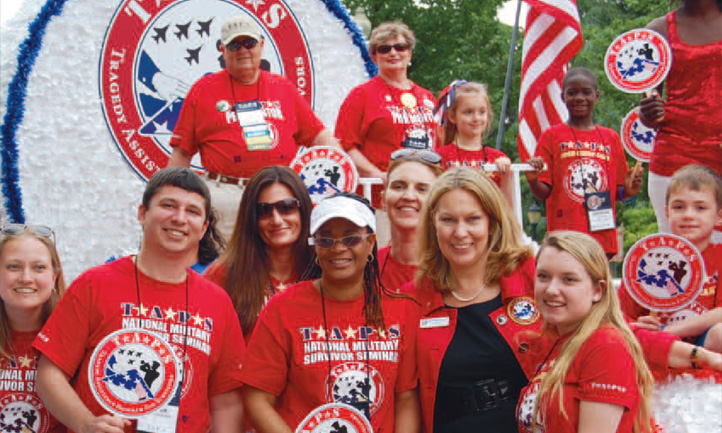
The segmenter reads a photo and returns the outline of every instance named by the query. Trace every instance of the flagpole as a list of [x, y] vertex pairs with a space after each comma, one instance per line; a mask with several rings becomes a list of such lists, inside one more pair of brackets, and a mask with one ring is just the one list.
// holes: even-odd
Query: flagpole
[[513, 69], [515, 48], [517, 39], [522, 0], [518, 0], [517, 7], [512, 35], [512, 41], [510, 47], [509, 57], [506, 76], [504, 94], [499, 123], [498, 134], [496, 144], [496, 149], [499, 150], [501, 149], [503, 135], [509, 96], [510, 85]]

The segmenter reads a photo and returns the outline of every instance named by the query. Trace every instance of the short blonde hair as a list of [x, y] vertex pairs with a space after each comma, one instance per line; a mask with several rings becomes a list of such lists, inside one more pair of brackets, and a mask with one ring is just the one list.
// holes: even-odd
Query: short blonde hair
[[489, 218], [488, 244], [486, 250], [486, 283], [491, 284], [497, 282], [501, 276], [513, 272], [520, 263], [532, 256], [531, 249], [522, 244], [521, 231], [506, 200], [495, 183], [479, 170], [464, 166], [452, 168], [443, 173], [433, 185], [422, 211], [418, 230], [421, 255], [416, 278], [418, 284], [424, 279], [430, 279], [439, 290], [444, 291], [450, 290], [449, 284], [450, 268], [449, 262], [443, 255], [438, 243], [434, 215], [441, 197], [448, 192], [455, 190], [465, 190], [477, 198], [483, 210]]
[[669, 199], [672, 194], [683, 188], [687, 188], [693, 191], [700, 191], [707, 188], [711, 189], [718, 210], [722, 208], [722, 178], [715, 172], [711, 168], [697, 164], [689, 164], [676, 171], [672, 177], [668, 186], [666, 194], [666, 205], [669, 205]]
[[373, 29], [368, 44], [368, 50], [372, 55], [376, 53], [377, 47], [385, 42], [398, 36], [402, 36], [409, 46], [409, 50], [413, 50], [416, 43], [416, 39], [412, 30], [405, 24], [399, 21], [392, 21], [390, 22], [385, 22]]

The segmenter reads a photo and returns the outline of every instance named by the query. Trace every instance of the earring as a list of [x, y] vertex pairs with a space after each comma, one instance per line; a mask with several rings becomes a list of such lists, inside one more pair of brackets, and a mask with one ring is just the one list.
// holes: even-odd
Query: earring
[[373, 255], [371, 254], [369, 254], [367, 258], [367, 262], [370, 263], [372, 263], [374, 259]]

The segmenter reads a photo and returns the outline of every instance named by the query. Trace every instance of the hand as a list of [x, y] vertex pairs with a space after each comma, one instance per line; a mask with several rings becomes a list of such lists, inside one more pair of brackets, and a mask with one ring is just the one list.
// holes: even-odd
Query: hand
[[664, 108], [665, 100], [660, 97], [659, 93], [654, 89], [651, 94], [640, 101], [640, 119], [643, 124], [651, 128], [659, 128], [663, 123], [665, 111]]
[[628, 171], [625, 177], [624, 184], [624, 192], [626, 196], [624, 199], [626, 200], [631, 198], [637, 194], [641, 189], [643, 181], [644, 169], [641, 162], [638, 161], [632, 169]]
[[544, 170], [545, 163], [542, 157], [535, 157], [526, 161], [526, 163], [532, 166], [536, 170], [532, 171], [526, 171], [525, 173], [528, 182], [532, 182], [538, 180], [539, 177]]
[[506, 174], [509, 173], [511, 166], [511, 160], [507, 157], [503, 157], [496, 159], [494, 162], [496, 165], [498, 169], [502, 174]]
[[159, 96], [165, 100], [170, 102], [178, 98], [184, 98], [190, 89], [188, 85], [177, 79], [163, 73], [158, 73], [153, 76], [152, 81], [153, 86], [155, 87]]
[[82, 426], [80, 433], [123, 433], [125, 428], [130, 426], [131, 422], [130, 420], [110, 415], [102, 415], [100, 416], [91, 418], [86, 424]]
[[640, 316], [635, 324], [644, 329], [652, 331], [657, 331], [661, 330], [661, 324], [656, 316]]

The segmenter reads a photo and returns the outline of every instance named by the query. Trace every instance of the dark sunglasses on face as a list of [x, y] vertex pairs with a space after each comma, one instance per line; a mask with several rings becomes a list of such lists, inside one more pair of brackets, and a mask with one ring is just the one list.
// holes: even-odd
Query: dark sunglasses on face
[[442, 159], [440, 155], [434, 151], [428, 150], [419, 149], [403, 148], [395, 151], [391, 154], [390, 159], [392, 161], [399, 159], [413, 158], [417, 157], [426, 162], [432, 164], [440, 164]]
[[372, 234], [370, 233], [366, 233], [364, 234], [352, 235], [341, 238], [317, 237], [313, 237], [309, 238], [309, 244], [314, 245], [322, 249], [329, 249], [333, 247], [337, 243], [335, 242], [340, 242], [344, 246], [348, 248], [354, 247], [360, 243], [362, 239], [365, 239]]
[[55, 233], [53, 229], [47, 226], [41, 225], [27, 225], [19, 223], [8, 223], [10, 224], [5, 224], [0, 227], [0, 233], [8, 235], [14, 235], [19, 234], [25, 231], [28, 231], [41, 237], [50, 238], [55, 244]]
[[381, 54], [386, 54], [390, 53], [392, 49], [399, 53], [407, 51], [409, 49], [409, 45], [405, 43], [397, 43], [392, 45], [388, 44], [381, 45], [377, 46], [376, 51]]
[[257, 203], [257, 214], [258, 218], [263, 218], [273, 215], [274, 208], [280, 215], [287, 215], [295, 210], [300, 208], [300, 201], [295, 198], [288, 198], [272, 203]]
[[242, 47], [250, 50], [256, 47], [259, 42], [258, 40], [251, 38], [240, 40], [235, 40], [226, 45], [227, 49], [234, 52], [239, 51]]

